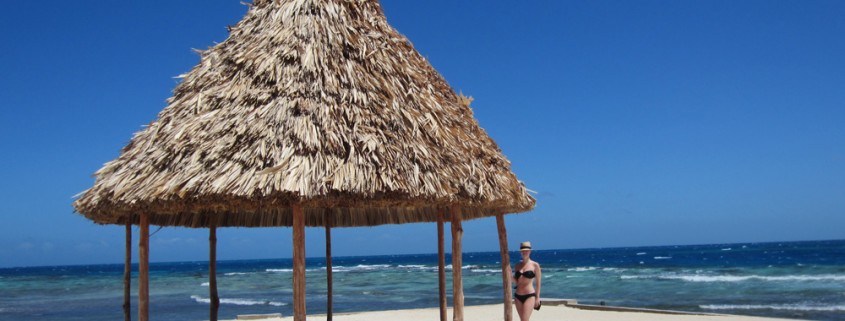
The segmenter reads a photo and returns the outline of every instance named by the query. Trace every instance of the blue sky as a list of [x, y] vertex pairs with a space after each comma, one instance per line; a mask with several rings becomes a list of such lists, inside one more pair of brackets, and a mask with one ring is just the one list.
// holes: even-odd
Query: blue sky
[[[845, 238], [845, 79], [845, 1], [424, 1], [382, 0], [389, 22], [409, 39], [457, 91], [474, 97], [474, 114], [512, 162], [514, 171], [537, 195], [538, 205], [532, 213], [506, 216], [511, 246], [530, 239], [538, 249], [804, 240]], [[0, 12], [0, 104], [3, 116], [0, 120], [0, 267], [123, 262], [123, 227], [96, 225], [71, 211], [73, 196], [94, 184], [91, 174], [114, 157], [140, 127], [155, 119], [178, 80], [174, 78], [200, 62], [192, 48], [204, 49], [227, 38], [226, 25], [235, 25], [247, 10], [239, 1], [52, 1], [9, 1]], [[433, 223], [332, 230], [335, 255], [436, 253], [436, 227]], [[220, 229], [218, 258], [231, 259], [291, 257], [290, 228]], [[208, 231], [165, 227], [151, 238], [151, 261], [206, 260]], [[465, 222], [464, 251], [497, 251], [498, 245], [494, 218]], [[323, 229], [306, 229], [307, 256], [323, 256]]]

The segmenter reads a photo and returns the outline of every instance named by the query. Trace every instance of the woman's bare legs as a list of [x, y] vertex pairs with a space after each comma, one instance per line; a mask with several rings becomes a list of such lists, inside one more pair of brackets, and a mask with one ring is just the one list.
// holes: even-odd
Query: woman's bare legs
[[536, 301], [536, 297], [530, 297], [523, 303], [519, 300], [515, 300], [517, 312], [519, 316], [521, 321], [529, 321], [531, 315]]

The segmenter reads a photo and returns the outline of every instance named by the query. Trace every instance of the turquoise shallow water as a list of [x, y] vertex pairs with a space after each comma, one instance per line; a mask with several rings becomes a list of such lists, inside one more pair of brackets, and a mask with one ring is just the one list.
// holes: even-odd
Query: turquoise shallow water
[[[531, 257], [543, 265], [543, 297], [574, 298], [583, 303], [605, 303], [609, 305], [822, 320], [845, 321], [845, 240], [829, 241], [730, 244], [597, 249], [535, 251]], [[122, 264], [0, 269], [0, 320], [122, 320]], [[416, 255], [333, 257], [334, 311], [341, 312], [428, 307], [437, 307], [437, 259], [435, 254]], [[290, 259], [224, 261], [218, 262], [218, 281], [221, 300], [220, 317], [232, 319], [239, 314], [282, 312], [286, 316], [292, 313], [291, 264]], [[151, 318], [157, 320], [203, 320], [208, 318], [207, 261], [151, 264]], [[498, 252], [464, 253], [463, 273], [466, 305], [501, 303], [501, 274]], [[324, 259], [307, 259], [307, 308], [309, 313], [326, 313], [326, 273]], [[511, 262], [519, 260], [518, 253], [512, 253]], [[452, 271], [449, 265], [447, 274], [449, 285]]]

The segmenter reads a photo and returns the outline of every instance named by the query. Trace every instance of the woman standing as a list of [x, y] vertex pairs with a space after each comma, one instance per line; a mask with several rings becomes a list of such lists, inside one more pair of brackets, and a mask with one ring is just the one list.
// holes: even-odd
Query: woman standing
[[[522, 261], [516, 265], [513, 277], [513, 281], [516, 285], [516, 290], [514, 294], [516, 309], [521, 321], [529, 321], [533, 309], [539, 310], [540, 306], [541, 274], [540, 264], [530, 259], [531, 249], [531, 242], [522, 242], [520, 245], [520, 253], [522, 257]], [[533, 284], [536, 279], [536, 288]]]

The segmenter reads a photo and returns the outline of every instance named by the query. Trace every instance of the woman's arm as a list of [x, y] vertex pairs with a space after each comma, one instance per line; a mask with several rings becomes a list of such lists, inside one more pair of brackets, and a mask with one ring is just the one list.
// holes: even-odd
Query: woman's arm
[[539, 306], [540, 304], [541, 291], [542, 275], [540, 264], [535, 262], [536, 266], [536, 294], [535, 307]]
[[515, 278], [514, 279], [513, 271], [510, 266], [511, 265], [508, 265], [506, 273], [510, 275], [510, 286], [513, 287], [515, 286], [516, 282], [517, 282]]

